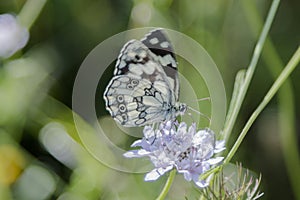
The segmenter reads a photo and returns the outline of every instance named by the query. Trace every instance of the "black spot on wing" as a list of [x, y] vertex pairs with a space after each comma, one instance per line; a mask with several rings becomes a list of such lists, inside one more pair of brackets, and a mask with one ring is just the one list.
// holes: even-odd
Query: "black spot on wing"
[[173, 64], [168, 64], [167, 66], [163, 68], [164, 70], [164, 71], [168, 77], [172, 77], [173, 79], [177, 79], [178, 71], [177, 73], [177, 68], [175, 68], [171, 65]]
[[131, 40], [123, 46], [117, 61], [116, 66], [115, 65], [116, 70], [115, 74], [117, 75], [126, 74], [130, 71], [130, 65], [135, 65], [139, 64], [143, 65], [147, 63], [150, 59], [148, 56], [147, 51], [149, 51], [148, 47], [144, 46], [144, 44], [139, 41], [135, 40]]
[[[176, 61], [173, 48], [170, 41], [168, 39], [162, 31], [161, 29], [155, 29], [146, 35], [144, 39], [141, 40], [153, 53], [159, 56], [164, 57], [164, 56], [170, 54]], [[164, 42], [166, 42], [168, 43], [167, 47], [163, 47], [160, 45]], [[151, 40], [156, 38], [158, 41], [158, 42], [154, 44], [155, 43], [151, 43]]]
[[128, 73], [129, 69], [129, 65], [127, 63], [126, 66], [122, 68], [118, 68], [118, 73], [116, 74], [120, 75], [123, 75]]

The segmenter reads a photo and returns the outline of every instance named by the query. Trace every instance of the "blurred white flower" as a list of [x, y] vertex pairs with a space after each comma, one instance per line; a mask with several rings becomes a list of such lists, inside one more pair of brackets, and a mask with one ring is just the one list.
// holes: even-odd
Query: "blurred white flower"
[[0, 57], [5, 58], [7, 58], [11, 56], [16, 52], [25, 46], [29, 38], [29, 33], [27, 29], [19, 24], [15, 16], [14, 16], [10, 14], [3, 14], [1, 15], [0, 16]]

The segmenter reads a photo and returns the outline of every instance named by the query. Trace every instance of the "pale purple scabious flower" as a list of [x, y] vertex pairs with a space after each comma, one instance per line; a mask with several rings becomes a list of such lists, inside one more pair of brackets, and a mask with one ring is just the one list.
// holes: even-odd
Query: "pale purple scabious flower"
[[25, 46], [28, 40], [29, 36], [29, 34], [28, 30], [20, 25], [17, 20], [16, 17], [10, 14], [1, 14], [0, 17], [0, 58], [7, 58], [11, 56], [16, 52]]
[[197, 132], [195, 123], [188, 127], [186, 123], [182, 122], [178, 124], [179, 123], [170, 121], [161, 124], [159, 129], [154, 130], [151, 126], [146, 126], [143, 132], [145, 136], [141, 139], [136, 141], [130, 146], [135, 147], [141, 147], [141, 149], [128, 151], [123, 155], [128, 158], [148, 156], [156, 168], [146, 174], [145, 181], [154, 181], [167, 172], [174, 168], [176, 168], [179, 173], [183, 173], [186, 180], [189, 181], [193, 180], [198, 187], [206, 187], [208, 184], [208, 180], [199, 180], [199, 176], [208, 170], [213, 165], [219, 164], [223, 159], [223, 157], [212, 158], [213, 155], [224, 150], [224, 141], [216, 141], [214, 132], [212, 130], [208, 129], [201, 130]]

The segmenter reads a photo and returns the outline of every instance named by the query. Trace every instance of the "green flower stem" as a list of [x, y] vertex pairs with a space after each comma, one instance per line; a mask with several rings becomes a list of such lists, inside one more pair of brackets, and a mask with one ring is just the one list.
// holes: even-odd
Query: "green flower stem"
[[[237, 72], [235, 79], [233, 92], [232, 95], [232, 96], [227, 114], [226, 119], [224, 126], [226, 128], [224, 128], [223, 140], [228, 141], [229, 137], [231, 133], [233, 120], [233, 112], [234, 110], [237, 111], [237, 109], [235, 109], [236, 104], [237, 106], [237, 101], [239, 93], [241, 93], [241, 91], [244, 81], [246, 70], [244, 69]], [[234, 113], [237, 114], [237, 112]], [[227, 127], [227, 131], [226, 129]]]
[[199, 176], [199, 180], [203, 180], [207, 178], [209, 178], [207, 177], [211, 174], [219, 173], [218, 172], [222, 169], [223, 165], [219, 165], [219, 166], [214, 167], [210, 169], [204, 173]]
[[250, 83], [252, 79], [259, 57], [260, 57], [264, 42], [265, 42], [267, 35], [269, 31], [275, 15], [280, 2], [280, 0], [273, 0], [272, 4], [265, 23], [262, 31], [258, 41], [255, 47], [252, 59], [246, 72], [244, 80], [240, 88], [236, 98], [236, 102], [233, 108], [230, 108], [231, 112], [230, 116], [228, 116], [226, 121], [226, 125], [223, 131], [223, 136], [224, 138], [228, 138], [231, 133], [239, 112], [247, 91]]
[[[296, 51], [291, 59], [285, 68], [281, 73], [268, 92], [263, 100], [251, 116], [238, 138], [234, 145], [228, 154], [223, 163], [223, 165], [217, 166], [213, 168], [202, 174], [199, 178], [199, 179], [203, 179], [207, 178], [210, 174], [215, 173], [216, 173], [221, 170], [222, 166], [230, 162], [231, 159], [237, 150], [243, 140], [249, 129], [254, 122], [257, 117], [269, 102], [282, 85], [284, 82], [300, 61], [300, 47], [298, 47], [297, 51]], [[299, 169], [299, 163], [297, 163], [296, 169]]]
[[251, 126], [254, 122], [255, 120], [262, 111], [273, 97], [280, 87], [288, 77], [298, 64], [300, 60], [300, 47], [298, 47], [297, 51], [296, 51], [291, 59], [272, 86], [266, 95], [263, 100], [256, 109], [250, 117], [242, 131], [234, 145], [228, 154], [224, 161], [224, 164], [229, 163], [229, 162], [237, 150], [247, 133]]
[[165, 199], [166, 195], [167, 195], [170, 188], [172, 184], [176, 174], [176, 169], [173, 169], [170, 173], [167, 181], [163, 189], [160, 194], [156, 199], [157, 200], [161, 200]]
[[[278, 101], [278, 118], [279, 134], [283, 156], [285, 162], [286, 168], [290, 181], [292, 187], [296, 198], [300, 200], [300, 190], [298, 189], [300, 184], [300, 173], [293, 173], [299, 169], [300, 163], [300, 156], [298, 151], [297, 136], [295, 121], [295, 104], [293, 86], [289, 77], [282, 86], [278, 93], [277, 97]], [[284, 64], [279, 55], [274, 45], [269, 37], [266, 40], [262, 54], [262, 58], [271, 74], [275, 81], [278, 76], [284, 67]], [[263, 22], [257, 9], [255, 2], [251, 1], [242, 1], [243, 9], [253, 35], [257, 34], [262, 26]]]
[[206, 199], [205, 195], [201, 195], [199, 198], [199, 200], [206, 200], [207, 198]]
[[21, 24], [29, 29], [30, 29], [32, 25], [39, 15], [46, 2], [46, 0], [27, 0], [23, 7], [18, 16], [19, 19]]
[[[280, 0], [273, 0], [272, 4], [265, 23], [262, 32], [256, 45], [254, 51], [253, 56], [247, 70], [248, 71], [242, 70], [237, 74], [235, 85], [231, 102], [226, 120], [225, 125], [223, 132], [223, 138], [226, 142], [232, 131], [234, 125], [242, 103], [244, 99], [251, 80], [257, 64], [260, 55], [262, 51], [262, 48], [267, 36], [274, 18], [276, 12], [280, 2]], [[230, 161], [244, 137], [240, 135], [236, 142], [230, 151], [228, 155], [224, 161], [224, 165], [225, 164]], [[218, 172], [223, 166], [218, 166], [208, 170], [198, 178], [203, 179], [207, 178], [210, 174]]]

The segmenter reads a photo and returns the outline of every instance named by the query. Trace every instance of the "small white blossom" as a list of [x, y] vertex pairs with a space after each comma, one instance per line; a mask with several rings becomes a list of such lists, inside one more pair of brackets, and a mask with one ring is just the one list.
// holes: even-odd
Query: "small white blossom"
[[182, 122], [179, 124], [175, 122], [169, 121], [165, 123], [161, 123], [159, 129], [154, 130], [151, 126], [146, 126], [143, 131], [144, 137], [140, 140], [135, 141], [132, 145], [132, 147], [141, 147], [141, 149], [133, 150], [127, 152], [123, 155], [128, 158], [148, 156], [155, 167], [153, 170], [146, 174], [145, 181], [153, 181], [174, 168], [176, 168], [179, 173], [182, 173], [187, 181], [194, 181], [196, 185], [202, 188], [208, 186], [208, 180], [199, 180], [199, 176], [211, 168], [212, 165], [219, 164], [223, 159], [223, 157], [211, 158], [215, 153], [220, 152], [225, 149], [223, 141], [215, 141], [215, 134], [209, 129], [201, 130], [197, 132], [195, 123], [188, 128], [186, 123]]
[[29, 38], [29, 34], [28, 30], [20, 25], [17, 20], [16, 17], [10, 14], [4, 14], [0, 15], [0, 58], [7, 58], [11, 56], [16, 52], [25, 46]]

